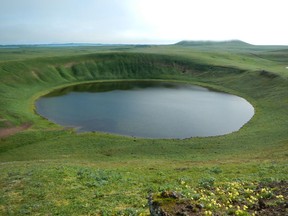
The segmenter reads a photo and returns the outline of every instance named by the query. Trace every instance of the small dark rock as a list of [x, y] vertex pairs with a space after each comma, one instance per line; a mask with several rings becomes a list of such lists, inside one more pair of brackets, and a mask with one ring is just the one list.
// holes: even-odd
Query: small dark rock
[[161, 197], [164, 198], [172, 198], [176, 199], [180, 197], [181, 196], [177, 193], [173, 191], [171, 192], [167, 191], [163, 191], [161, 194]]
[[171, 193], [171, 198], [175, 198], [174, 199], [180, 198], [180, 194], [179, 194], [174, 191]]
[[185, 212], [178, 212], [177, 211], [176, 216], [189, 216], [189, 214]]
[[164, 198], [169, 198], [169, 193], [170, 192], [164, 191], [161, 193], [161, 197]]
[[202, 204], [198, 204], [195, 206], [199, 209], [205, 208], [204, 207], [204, 205]]
[[266, 204], [264, 203], [263, 199], [259, 199], [258, 203], [259, 205], [260, 210], [261, 209], [265, 209], [266, 208]]

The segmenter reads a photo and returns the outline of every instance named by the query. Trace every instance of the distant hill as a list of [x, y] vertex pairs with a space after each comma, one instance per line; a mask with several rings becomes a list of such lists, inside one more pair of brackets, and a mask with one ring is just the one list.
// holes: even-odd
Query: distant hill
[[189, 46], [227, 46], [235, 46], [240, 47], [244, 46], [247, 47], [254, 46], [250, 44], [239, 40], [235, 40], [221, 41], [188, 41], [184, 40], [177, 43], [174, 45]]
[[202, 40], [204, 41], [192, 41], [184, 40], [174, 44], [174, 46], [178, 46], [190, 48], [203, 51], [217, 51], [221, 50], [223, 51], [244, 52], [255, 52], [272, 51], [279, 50], [283, 51], [287, 50], [287, 46], [281, 45], [253, 45], [240, 40], [215, 41], [208, 41]]

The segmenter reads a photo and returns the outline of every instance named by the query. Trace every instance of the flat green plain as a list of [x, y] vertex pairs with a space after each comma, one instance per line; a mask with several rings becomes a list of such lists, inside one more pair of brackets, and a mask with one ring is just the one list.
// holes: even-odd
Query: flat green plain
[[[246, 181], [254, 182], [287, 180], [288, 174], [287, 160], [288, 156], [288, 79], [288, 46], [255, 46], [236, 41], [222, 43], [194, 43], [184, 42], [174, 45], [150, 46], [58, 47], [39, 47], [21, 46], [15, 49], [0, 47], [0, 130], [28, 125], [28, 129], [0, 138], [0, 215], [144, 215], [149, 214], [147, 198], [149, 192], [158, 192], [164, 190], [176, 190], [182, 180], [195, 187], [206, 179], [212, 178], [217, 182]], [[72, 129], [53, 124], [35, 113], [34, 103], [36, 99], [52, 90], [75, 84], [106, 81], [108, 80], [155, 80], [180, 81], [207, 87], [237, 95], [247, 99], [255, 108], [255, 116], [238, 131], [227, 135], [202, 138], [178, 139], [146, 139], [113, 135], [104, 133], [77, 133]]]

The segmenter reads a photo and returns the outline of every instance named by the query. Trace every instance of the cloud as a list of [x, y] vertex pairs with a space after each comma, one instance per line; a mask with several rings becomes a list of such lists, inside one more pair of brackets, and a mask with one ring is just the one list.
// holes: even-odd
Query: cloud
[[167, 42], [175, 42], [179, 40], [218, 40], [241, 39], [251, 43], [262, 44], [268, 43], [273, 44], [288, 44], [288, 30], [286, 26], [286, 0], [237, 0], [233, 1], [229, 0], [119, 0], [28, 0], [2, 0], [0, 10], [0, 43], [18, 43], [80, 42], [124, 43]]

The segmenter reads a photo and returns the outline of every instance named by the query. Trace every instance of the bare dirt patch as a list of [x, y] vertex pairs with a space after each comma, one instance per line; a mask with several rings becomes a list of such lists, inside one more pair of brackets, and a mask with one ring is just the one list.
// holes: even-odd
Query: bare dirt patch
[[[172, 216], [176, 215], [181, 216], [197, 216], [212, 215], [216, 216], [225, 215], [239, 215], [246, 216], [250, 215], [269, 216], [281, 216], [288, 215], [288, 181], [281, 181], [279, 182], [259, 183], [255, 189], [254, 193], [260, 196], [258, 198], [254, 197], [254, 203], [249, 205], [245, 202], [246, 196], [239, 199], [232, 200], [229, 205], [229, 207], [224, 208], [225, 203], [223, 203], [217, 208], [208, 208], [210, 203], [202, 203], [201, 200], [196, 203], [186, 198], [182, 197], [181, 193], [170, 191], [164, 191], [156, 196], [150, 193], [148, 200], [151, 216]], [[217, 192], [214, 188], [210, 188], [210, 191], [205, 191], [215, 195]], [[216, 200], [219, 202], [226, 198], [221, 196], [221, 199]], [[243, 190], [251, 192], [250, 187]], [[246, 194], [248, 197], [247, 201], [251, 198]], [[241, 192], [242, 188], [237, 193]], [[203, 188], [201, 191], [205, 192]]]
[[29, 129], [27, 128], [31, 127], [31, 124], [27, 123], [26, 123], [22, 125], [17, 127], [3, 128], [0, 129], [0, 138], [4, 138], [17, 133], [24, 130]]

